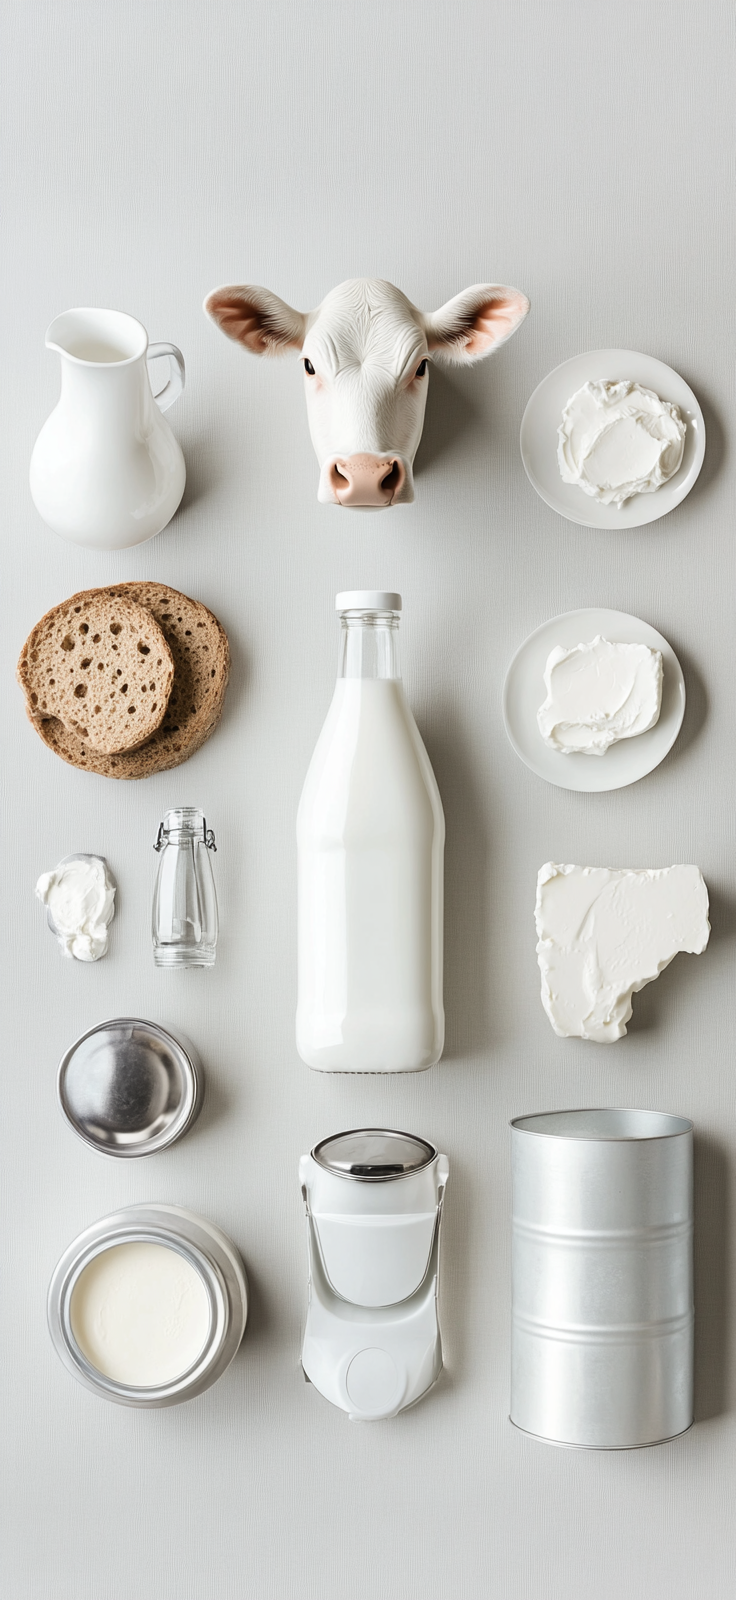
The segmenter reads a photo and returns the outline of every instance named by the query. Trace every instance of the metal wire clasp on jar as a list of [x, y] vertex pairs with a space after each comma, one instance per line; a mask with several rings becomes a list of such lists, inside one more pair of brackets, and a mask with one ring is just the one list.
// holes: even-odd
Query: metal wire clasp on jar
[[693, 1418], [692, 1122], [659, 1112], [605, 1108], [556, 1112], [519, 1117], [512, 1122], [513, 1222], [512, 1268], [513, 1286], [511, 1420], [519, 1428], [555, 1444], [595, 1449], [622, 1449], [662, 1443], [690, 1428]]

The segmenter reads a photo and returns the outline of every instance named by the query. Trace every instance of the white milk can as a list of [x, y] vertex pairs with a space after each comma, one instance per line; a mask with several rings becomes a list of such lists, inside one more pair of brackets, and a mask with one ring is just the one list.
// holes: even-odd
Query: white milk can
[[[61, 357], [61, 395], [35, 442], [30, 469], [31, 494], [42, 519], [63, 538], [86, 547], [107, 550], [129, 548], [152, 538], [167, 525], [180, 504], [187, 474], [182, 451], [162, 413], [180, 396], [186, 375], [180, 350], [168, 343], [149, 345], [147, 332], [136, 319], [118, 311], [82, 307], [63, 313], [48, 326], [45, 343]], [[168, 357], [172, 376], [155, 400], [149, 380], [148, 362], [162, 356]]]
[[386, 1419], [416, 1403], [436, 1381], [442, 1369], [442, 1344], [438, 1316], [440, 1231], [449, 1160], [425, 1139], [390, 1129], [370, 1128], [345, 1131], [321, 1142], [300, 1161], [300, 1179], [307, 1218], [309, 1262], [308, 1312], [302, 1354], [303, 1372], [324, 1397], [358, 1421]]

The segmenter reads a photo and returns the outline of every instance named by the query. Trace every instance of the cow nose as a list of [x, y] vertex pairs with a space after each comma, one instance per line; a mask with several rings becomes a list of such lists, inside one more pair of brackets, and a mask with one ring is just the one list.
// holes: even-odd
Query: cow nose
[[405, 483], [405, 468], [397, 457], [385, 457], [372, 454], [357, 454], [346, 457], [336, 457], [330, 468], [329, 481], [336, 498], [341, 505], [356, 507], [384, 507], [390, 505]]

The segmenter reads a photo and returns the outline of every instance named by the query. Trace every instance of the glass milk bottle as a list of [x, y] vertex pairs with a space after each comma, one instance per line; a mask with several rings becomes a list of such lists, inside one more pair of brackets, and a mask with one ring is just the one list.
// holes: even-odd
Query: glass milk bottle
[[342, 623], [339, 670], [334, 696], [307, 774], [298, 811], [298, 965], [297, 1048], [302, 1059], [316, 1070], [369, 1073], [423, 1070], [439, 1060], [445, 1040], [442, 990], [444, 816], [434, 773], [402, 687], [398, 658], [399, 594], [358, 591], [336, 596]]

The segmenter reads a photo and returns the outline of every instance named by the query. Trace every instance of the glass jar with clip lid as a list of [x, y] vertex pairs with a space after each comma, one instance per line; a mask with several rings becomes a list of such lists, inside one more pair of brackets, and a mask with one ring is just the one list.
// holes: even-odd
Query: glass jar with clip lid
[[194, 806], [168, 810], [160, 825], [154, 849], [159, 853], [159, 865], [153, 903], [152, 932], [155, 965], [162, 967], [194, 966], [207, 967], [214, 965], [218, 932], [217, 900], [209, 853], [216, 850], [214, 831], [208, 828], [203, 812]]

